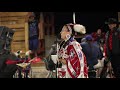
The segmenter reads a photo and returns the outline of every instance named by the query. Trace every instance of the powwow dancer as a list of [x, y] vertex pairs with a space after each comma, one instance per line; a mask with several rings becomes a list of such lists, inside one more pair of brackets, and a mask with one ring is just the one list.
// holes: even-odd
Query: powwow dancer
[[67, 24], [65, 25], [64, 25], [61, 32], [60, 31], [61, 35], [61, 38], [64, 40], [63, 43], [60, 44], [58, 52], [58, 58], [60, 59], [58, 59], [61, 63], [62, 61], [62, 67], [64, 68], [58, 68], [57, 73], [58, 78], [88, 78], [88, 74], [87, 65], [86, 58], [79, 43], [74, 39], [74, 34], [77, 32], [84, 34], [86, 33], [85, 27], [83, 25], [77, 24]]

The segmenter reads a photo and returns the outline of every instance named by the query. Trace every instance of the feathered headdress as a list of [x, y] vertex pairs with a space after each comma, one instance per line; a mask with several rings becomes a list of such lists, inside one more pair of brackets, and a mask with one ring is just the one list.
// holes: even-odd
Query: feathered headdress
[[86, 32], [86, 30], [85, 26], [84, 26], [80, 24], [76, 24], [75, 19], [75, 13], [73, 13], [73, 25], [72, 23], [66, 24], [67, 27], [70, 32], [72, 33], [72, 29], [73, 30], [78, 33], [83, 34], [87, 33]]

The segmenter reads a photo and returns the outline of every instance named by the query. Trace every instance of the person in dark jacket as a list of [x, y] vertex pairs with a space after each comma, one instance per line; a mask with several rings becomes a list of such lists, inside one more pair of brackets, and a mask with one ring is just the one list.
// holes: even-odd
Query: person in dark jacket
[[7, 64], [7, 61], [9, 60], [12, 61], [10, 60], [14, 61], [17, 61], [17, 57], [11, 52], [11, 48], [10, 48], [12, 40], [14, 33], [15, 32], [11, 29], [7, 27], [1, 26], [0, 29], [0, 78], [13, 78], [13, 76], [15, 73], [17, 69], [17, 68], [16, 64]]
[[108, 60], [112, 61], [111, 62], [115, 77], [118, 78], [120, 78], [120, 29], [118, 28], [119, 22], [114, 18], [109, 18], [107, 22], [105, 23], [108, 24], [109, 30], [106, 34], [105, 43], [105, 57], [109, 59]]
[[[101, 65], [98, 60], [100, 60], [100, 56], [101, 58], [100, 54], [101, 56], [100, 51], [100, 50], [97, 44], [93, 42], [93, 39], [91, 35], [87, 35], [86, 37], [85, 35], [86, 41], [87, 42], [81, 43], [82, 51], [83, 51], [85, 55], [87, 60], [87, 64], [89, 68], [89, 71], [95, 70], [95, 69], [100, 67]], [[89, 72], [89, 78], [95, 78], [96, 76], [96, 74], [95, 74], [91, 76]]]

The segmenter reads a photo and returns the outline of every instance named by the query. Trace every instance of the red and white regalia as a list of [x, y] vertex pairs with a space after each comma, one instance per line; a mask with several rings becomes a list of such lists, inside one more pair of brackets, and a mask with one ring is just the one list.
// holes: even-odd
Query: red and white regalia
[[62, 48], [59, 50], [59, 57], [61, 57], [66, 60], [66, 65], [63, 65], [63, 68], [59, 68], [58, 71], [58, 78], [88, 78], [88, 72], [86, 58], [82, 51], [82, 49], [80, 45], [77, 41], [73, 39], [74, 40], [69, 40], [68, 44], [65, 46], [65, 48], [60, 47]]

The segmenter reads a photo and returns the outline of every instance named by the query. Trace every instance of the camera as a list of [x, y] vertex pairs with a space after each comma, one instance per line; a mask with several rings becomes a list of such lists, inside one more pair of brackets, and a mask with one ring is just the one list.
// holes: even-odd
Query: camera
[[11, 43], [14, 33], [14, 31], [13, 30], [9, 28], [4, 26], [0, 26], [0, 51], [2, 52], [4, 50], [10, 50], [10, 47]]

